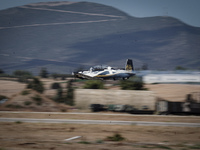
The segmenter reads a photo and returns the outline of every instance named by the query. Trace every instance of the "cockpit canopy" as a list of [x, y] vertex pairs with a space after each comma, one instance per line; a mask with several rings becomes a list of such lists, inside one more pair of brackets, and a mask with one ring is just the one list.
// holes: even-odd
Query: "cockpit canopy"
[[93, 69], [93, 71], [103, 71], [103, 70], [108, 68], [110, 66], [106, 65], [97, 65], [92, 67]]

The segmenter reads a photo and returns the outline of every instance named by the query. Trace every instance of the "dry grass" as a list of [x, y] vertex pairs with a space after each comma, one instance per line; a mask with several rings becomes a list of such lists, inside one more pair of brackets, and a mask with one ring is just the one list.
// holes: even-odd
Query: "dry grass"
[[[91, 125], [55, 124], [29, 123], [17, 122], [15, 123], [0, 123], [0, 148], [11, 149], [29, 150], [36, 149], [47, 150], [54, 149], [58, 150], [67, 149], [84, 149], [91, 150], [95, 149], [100, 150], [108, 150], [113, 149], [118, 150], [125, 149], [136, 149], [140, 150], [146, 148], [153, 149], [157, 150], [165, 148], [174, 149], [186, 149], [192, 145], [199, 146], [196, 144], [200, 143], [200, 128], [170, 127], [157, 127], [135, 126], [129, 126], [107, 125]], [[112, 136], [117, 133], [124, 137], [126, 140], [119, 142], [112, 142], [106, 141], [107, 136]], [[64, 142], [64, 139], [70, 138], [75, 136], [82, 136], [80, 139]]]
[[21, 83], [13, 81], [4, 80], [0, 80], [0, 95], [4, 95], [8, 97], [11, 97], [17, 93], [21, 92], [24, 88], [25, 90], [26, 84]]
[[[45, 87], [45, 92], [41, 96], [45, 101], [47, 105], [44, 105], [49, 107], [48, 108], [41, 105], [45, 108], [43, 109], [37, 109], [35, 106], [34, 109], [28, 109], [33, 107], [24, 107], [24, 103], [28, 104], [28, 100], [30, 104], [30, 95], [29, 98], [26, 96], [22, 96], [21, 93], [26, 87], [26, 84], [23, 84], [15, 81], [1, 80], [0, 81], [0, 95], [3, 95], [8, 97], [11, 99], [5, 104], [7, 105], [13, 103], [17, 103], [16, 107], [15, 109], [11, 108], [0, 107], [0, 110], [13, 110], [40, 111], [64, 111], [62, 110], [68, 111], [68, 110], [64, 108], [63, 104], [60, 109], [55, 109], [54, 105], [56, 105], [53, 101], [48, 99], [54, 97], [56, 94], [56, 90], [51, 89], [51, 87], [52, 83], [56, 82], [60, 83], [63, 88], [67, 86], [67, 81], [65, 80], [42, 79], [41, 79]], [[155, 93], [157, 97], [160, 97], [167, 100], [174, 101], [184, 101], [186, 97], [186, 93], [187, 94], [194, 92], [199, 92], [200, 90], [200, 85], [196, 85], [178, 84], [159, 84], [151, 85], [153, 84], [149, 84], [145, 86], [147, 88]], [[114, 84], [116, 85], [118, 81], [105, 81], [105, 84], [113, 85]], [[83, 84], [83, 82], [77, 82], [73, 83], [75, 87], [81, 87]], [[119, 87], [117, 86], [109, 86], [109, 89], [111, 90], [119, 89]], [[26, 109], [21, 109], [21, 107], [17, 107], [19, 102], [23, 107]], [[66, 89], [62, 91], [66, 93]]]
[[[180, 150], [187, 149], [200, 149], [200, 128], [172, 127], [159, 127], [137, 126], [101, 125], [89, 125], [67, 124], [60, 124], [30, 123], [17, 122], [13, 123], [0, 123], [0, 149], [7, 150], [7, 149], [18, 150], [34, 150], [32, 149], [43, 150], [81, 149], [94, 150], [92, 149], [102, 150], [108, 150], [113, 149], [118, 150], [125, 149], [123, 150], [133, 149], [137, 150], [148, 149], [160, 150], [165, 149], [176, 149]], [[200, 123], [199, 117], [169, 117], [157, 116], [159, 117], [151, 116], [113, 116], [91, 115], [80, 115], [62, 114], [58, 115], [54, 114], [27, 114], [23, 113], [15, 114], [8, 113], [6, 114], [0, 113], [0, 117], [32, 118], [71, 119], [85, 119], [108, 120], [146, 121], [155, 121], [178, 122]], [[169, 84], [158, 84], [156, 85], [145, 85], [148, 89], [156, 93], [156, 95], [165, 99], [173, 101], [184, 101], [186, 94], [193, 92], [199, 91], [200, 85]], [[11, 99], [8, 103], [12, 102], [12, 100], [19, 103], [24, 103], [28, 99], [27, 95], [22, 96], [20, 93], [24, 90], [26, 85], [17, 82], [0, 80], [0, 95], [8, 96]], [[55, 91], [50, 89], [51, 84], [54, 82], [61, 82], [63, 87], [67, 85], [64, 80], [56, 81], [49, 79], [44, 79], [43, 82], [45, 85], [46, 91], [44, 95], [40, 95], [45, 101], [41, 108], [42, 109], [48, 105], [50, 109], [56, 111], [54, 103], [45, 97], [45, 95], [50, 96], [54, 95]], [[105, 140], [108, 136], [112, 136], [117, 132], [127, 140], [119, 142], [110, 142]], [[64, 143], [64, 139], [70, 138], [76, 136], [82, 136], [82, 138]], [[28, 112], [32, 109], [27, 109]], [[34, 106], [38, 106], [34, 104]]]
[[[28, 89], [26, 89], [26, 84], [20, 83], [15, 81], [1, 80], [0, 81], [0, 95], [4, 95], [10, 98], [9, 99], [9, 100], [4, 103], [5, 104], [0, 105], [0, 110], [4, 110], [31, 111], [56, 111], [56, 112], [67, 111], [70, 107], [66, 105], [62, 104], [59, 104], [48, 98], [47, 96], [52, 96], [52, 94], [48, 95], [39, 93], [35, 91]], [[44, 85], [46, 90], [46, 92], [51, 91], [51, 84], [56, 81], [49, 79], [42, 79]], [[41, 102], [40, 103], [35, 101], [33, 98], [34, 97], [35, 97], [38, 96], [41, 98]], [[29, 91], [29, 94], [23, 94], [24, 91]], [[54, 94], [53, 94], [55, 97], [56, 90], [53, 91]], [[66, 81], [60, 80], [57, 82], [64, 82]]]
[[[188, 94], [194, 92], [199, 92], [200, 90], [200, 85], [179, 84], [146, 84], [145, 87], [149, 89], [148, 90], [152, 91], [159, 97], [161, 97], [168, 100], [175, 101], [181, 101], [185, 100], [186, 94]], [[25, 89], [26, 85], [18, 82], [5, 80], [0, 80], [0, 95], [4, 95], [10, 97], [11, 97], [17, 93], [18, 93]], [[47, 96], [51, 96], [55, 94], [56, 92], [56, 90], [52, 90], [51, 87], [52, 83], [56, 82], [60, 83], [63, 88], [66, 87], [67, 83], [67, 81], [65, 80], [61, 80], [45, 79], [41, 79], [44, 84], [45, 88], [45, 93], [43, 93]], [[75, 83], [73, 84], [77, 87], [82, 86], [83, 83], [81, 82], [79, 83]], [[115, 86], [113, 88], [112, 86], [108, 88], [113, 90], [117, 89], [121, 89], [120, 88]], [[114, 83], [110, 81], [106, 81], [105, 83], [113, 84]], [[116, 81], [114, 82], [115, 84], [116, 82]]]
[[152, 91], [156, 94], [157, 97], [160, 97], [167, 100], [174, 101], [184, 101], [186, 99], [186, 95], [191, 93], [194, 92], [200, 92], [200, 85], [183, 84], [148, 84], [146, 85], [145, 86], [145, 87]]

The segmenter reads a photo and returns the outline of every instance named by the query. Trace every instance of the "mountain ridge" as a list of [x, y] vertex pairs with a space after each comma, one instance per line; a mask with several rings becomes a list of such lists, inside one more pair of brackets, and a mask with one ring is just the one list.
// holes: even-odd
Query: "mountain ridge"
[[11, 72], [16, 69], [27, 70], [31, 71], [35, 73], [39, 72], [40, 68], [45, 67], [51, 72], [68, 73], [81, 66], [89, 67], [100, 63], [122, 67], [127, 58], [132, 58], [136, 67], [138, 68], [147, 63], [150, 69], [173, 69], [177, 66], [182, 66], [187, 68], [196, 69], [200, 66], [200, 46], [198, 42], [200, 39], [200, 28], [190, 26], [182, 22], [175, 18], [169, 17], [156, 17], [140, 18], [132, 17], [123, 12], [112, 7], [94, 3], [84, 2], [67, 3], [63, 2], [49, 2], [47, 3], [39, 3], [26, 5], [12, 8], [0, 11], [0, 68], [6, 71]]

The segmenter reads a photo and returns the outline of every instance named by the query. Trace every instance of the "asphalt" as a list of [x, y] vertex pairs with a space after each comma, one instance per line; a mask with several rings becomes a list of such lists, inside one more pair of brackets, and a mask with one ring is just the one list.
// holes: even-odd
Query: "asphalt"
[[75, 124], [97, 124], [114, 125], [130, 125], [147, 126], [168, 126], [185, 127], [200, 127], [200, 123], [189, 123], [171, 122], [155, 122], [137, 121], [117, 121], [99, 120], [85, 120], [61, 119], [39, 119], [21, 118], [0, 118], [0, 122], [20, 122], [37, 123], [58, 123]]
[[[2, 113], [20, 114], [22, 113], [29, 114], [58, 114], [56, 115], [60, 114], [64, 115], [63, 114], [80, 115], [98, 115], [113, 116], [145, 116], [158, 117], [162, 117], [160, 116], [167, 118], [169, 117], [188, 118], [188, 116], [183, 116], [171, 115], [152, 115], [152, 114], [150, 115], [146, 114], [148, 115], [142, 114], [136, 114], [120, 113], [92, 113], [76, 112], [31, 112], [15, 111], [0, 111], [0, 115]], [[191, 118], [196, 118], [198, 117], [200, 120], [200, 116], [189, 116]]]

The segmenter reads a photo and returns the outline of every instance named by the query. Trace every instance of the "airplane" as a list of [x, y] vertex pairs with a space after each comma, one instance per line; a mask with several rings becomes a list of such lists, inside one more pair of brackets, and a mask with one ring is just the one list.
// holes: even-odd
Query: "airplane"
[[73, 75], [77, 78], [84, 79], [92, 79], [97, 80], [95, 79], [100, 80], [111, 79], [115, 80], [117, 79], [121, 79], [125, 80], [126, 79], [130, 79], [128, 78], [135, 75], [135, 73], [133, 65], [132, 59], [127, 59], [125, 67], [125, 69], [115, 69], [109, 66], [99, 66], [91, 67], [89, 71], [85, 71], [73, 72], [72, 75]]

